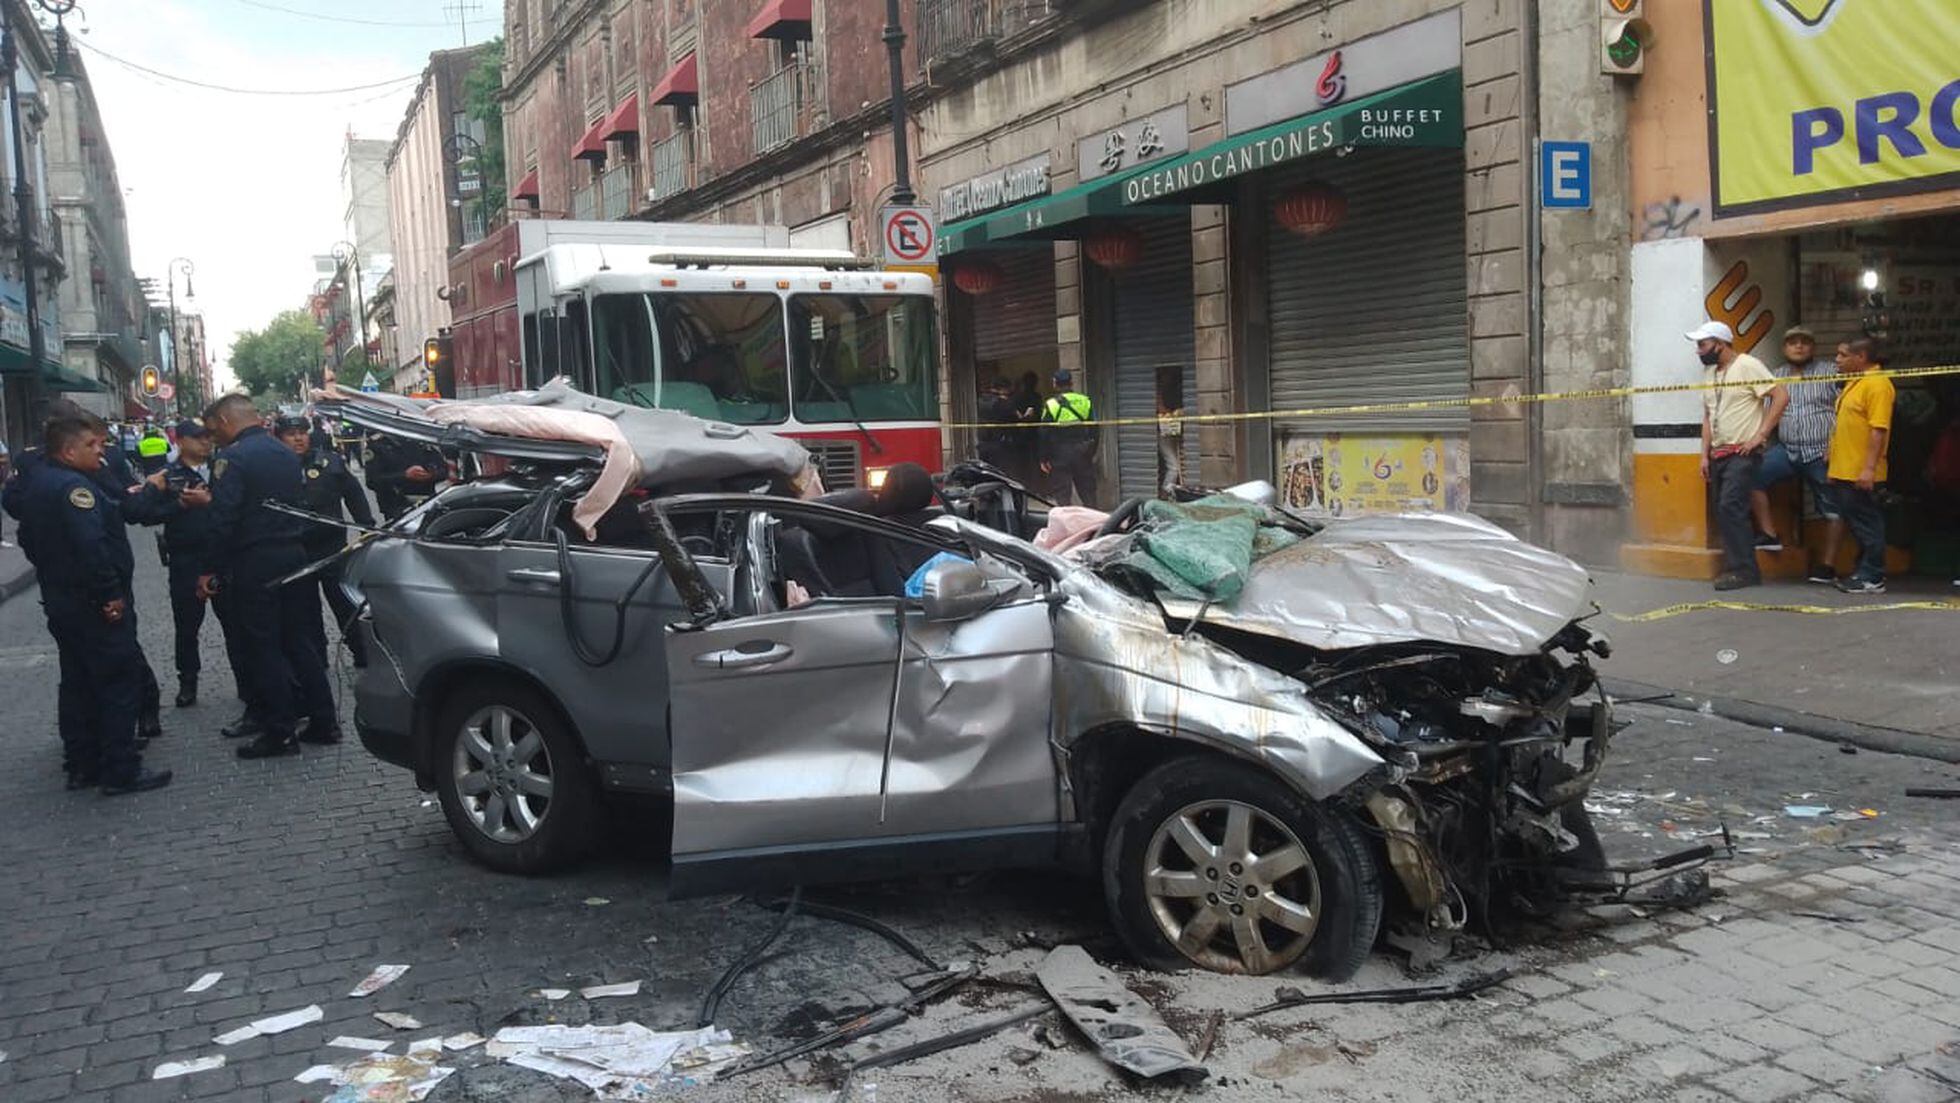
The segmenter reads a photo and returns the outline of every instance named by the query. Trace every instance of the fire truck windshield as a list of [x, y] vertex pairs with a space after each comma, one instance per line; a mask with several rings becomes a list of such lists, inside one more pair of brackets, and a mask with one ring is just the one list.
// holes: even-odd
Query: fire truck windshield
[[706, 418], [740, 424], [782, 424], [793, 414], [801, 425], [937, 420], [937, 341], [931, 300], [922, 296], [793, 295], [786, 320], [782, 298], [773, 293], [663, 292], [600, 294], [593, 301], [592, 393], [639, 405], [678, 410]]
[[878, 296], [798, 293], [790, 298], [789, 326], [794, 368], [791, 392], [796, 419], [803, 423], [920, 421], [938, 419], [936, 337], [931, 300], [920, 296]]

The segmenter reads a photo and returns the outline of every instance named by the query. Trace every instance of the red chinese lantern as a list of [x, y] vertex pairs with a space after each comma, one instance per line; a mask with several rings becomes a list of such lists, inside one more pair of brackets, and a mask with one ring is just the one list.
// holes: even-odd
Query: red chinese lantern
[[955, 286], [967, 295], [982, 296], [990, 293], [997, 288], [1003, 276], [999, 267], [990, 261], [978, 260], [962, 264], [954, 270], [953, 281]]
[[1295, 188], [1279, 198], [1274, 205], [1274, 215], [1278, 222], [1289, 231], [1310, 238], [1319, 236], [1335, 228], [1346, 216], [1349, 202], [1340, 190], [1325, 184], [1309, 183]]
[[1091, 261], [1107, 270], [1120, 270], [1136, 263], [1142, 256], [1145, 245], [1143, 235], [1133, 227], [1126, 225], [1100, 227], [1083, 242], [1083, 249]]

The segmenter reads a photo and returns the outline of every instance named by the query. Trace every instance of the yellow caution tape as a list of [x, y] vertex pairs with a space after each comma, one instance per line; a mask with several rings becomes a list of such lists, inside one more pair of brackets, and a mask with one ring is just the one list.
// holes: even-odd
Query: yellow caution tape
[[[1525, 394], [1487, 396], [1273, 410], [1097, 419], [1064, 423], [1070, 428], [1157, 425], [1161, 423], [1227, 423], [1248, 421], [1380, 414], [1449, 409], [1471, 409], [1580, 400], [1614, 399], [1645, 395], [1687, 393], [1763, 385], [1761, 380], [1735, 382], [1724, 380]], [[1772, 384], [1833, 384], [1874, 377], [1905, 379], [1960, 375], [1960, 364], [1906, 369], [1879, 369], [1862, 373], [1822, 376], [1773, 377]], [[944, 429], [1037, 429], [1054, 427], [1056, 423], [1038, 422], [944, 422]]]
[[1960, 600], [1936, 601], [1912, 601], [1870, 605], [1828, 606], [1801, 604], [1782, 604], [1710, 600], [1675, 604], [1636, 614], [1624, 614], [1607, 611], [1607, 615], [1616, 621], [1624, 623], [1641, 623], [1661, 620], [1697, 611], [1718, 610], [1745, 612], [1779, 612], [1809, 615], [1832, 616], [1908, 610], [1960, 612]]

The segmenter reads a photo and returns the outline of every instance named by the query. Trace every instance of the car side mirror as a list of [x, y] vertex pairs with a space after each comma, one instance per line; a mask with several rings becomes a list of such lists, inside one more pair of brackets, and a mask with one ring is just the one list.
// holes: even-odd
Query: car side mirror
[[922, 581], [920, 602], [927, 621], [952, 621], [970, 618], [993, 608], [1011, 592], [1011, 584], [990, 579], [980, 566], [970, 561], [948, 559], [931, 567]]

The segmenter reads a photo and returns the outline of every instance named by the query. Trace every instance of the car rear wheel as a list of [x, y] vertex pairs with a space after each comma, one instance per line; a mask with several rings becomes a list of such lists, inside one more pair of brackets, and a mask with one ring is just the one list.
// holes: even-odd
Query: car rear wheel
[[437, 719], [435, 761], [438, 796], [453, 831], [477, 861], [503, 872], [535, 874], [561, 869], [575, 862], [589, 848], [598, 814], [597, 790], [581, 749], [549, 701], [525, 687], [476, 684], [464, 688], [447, 700]]
[[1338, 980], [1351, 976], [1369, 954], [1380, 926], [1384, 897], [1379, 868], [1357, 826], [1339, 810], [1312, 803], [1270, 775], [1248, 766], [1212, 757], [1190, 757], [1167, 763], [1143, 777], [1122, 801], [1110, 825], [1104, 850], [1104, 890], [1113, 923], [1132, 954], [1143, 964], [1162, 969], [1202, 968], [1225, 973], [1265, 974], [1296, 966], [1315, 976]]

